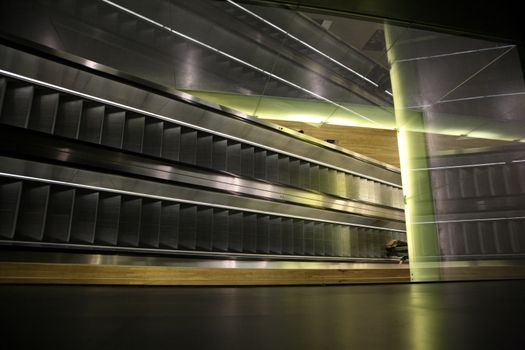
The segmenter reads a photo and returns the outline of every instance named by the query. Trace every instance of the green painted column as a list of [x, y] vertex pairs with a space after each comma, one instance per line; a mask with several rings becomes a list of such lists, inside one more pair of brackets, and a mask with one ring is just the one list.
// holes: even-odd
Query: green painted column
[[405, 210], [411, 277], [413, 281], [433, 281], [441, 279], [440, 266], [440, 253], [437, 226], [433, 224], [421, 224], [421, 222], [434, 222], [435, 215], [430, 173], [424, 169], [428, 168], [427, 145], [424, 120], [424, 112], [416, 111], [408, 108], [413, 100], [413, 94], [418, 92], [418, 79], [417, 62], [398, 62], [396, 57], [410, 58], [409, 45], [394, 45], [395, 41], [402, 29], [385, 23], [385, 34], [388, 51], [388, 58], [391, 65], [390, 73], [395, 112], [405, 205]]

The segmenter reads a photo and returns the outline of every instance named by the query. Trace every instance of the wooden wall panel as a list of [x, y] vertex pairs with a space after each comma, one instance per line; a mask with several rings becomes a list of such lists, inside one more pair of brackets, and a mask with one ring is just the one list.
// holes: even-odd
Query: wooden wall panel
[[367, 156], [389, 164], [394, 166], [399, 167], [399, 158], [396, 132], [391, 130], [378, 129], [332, 125], [327, 125], [317, 126], [313, 124], [278, 120], [268, 120], [271, 122], [297, 131], [302, 129], [305, 134], [322, 140], [333, 139], [337, 141], [337, 145], [347, 149]]
[[410, 278], [408, 266], [388, 268], [366, 269], [265, 269], [243, 268], [204, 268], [161, 266], [100, 265], [77, 264], [0, 262], [0, 284], [26, 283], [35, 284], [94, 284], [117, 285], [329, 285], [340, 284], [408, 282]]

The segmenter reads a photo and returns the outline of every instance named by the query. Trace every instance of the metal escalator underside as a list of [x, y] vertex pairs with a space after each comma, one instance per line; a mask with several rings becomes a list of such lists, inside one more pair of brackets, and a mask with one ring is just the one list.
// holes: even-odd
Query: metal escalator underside
[[364, 259], [386, 259], [384, 246], [390, 239], [405, 239], [399, 172], [392, 169], [282, 131], [195, 102], [137, 86], [135, 82], [123, 82], [2, 45], [0, 49], [0, 237], [2, 245], [144, 253], [279, 258], [347, 260]]

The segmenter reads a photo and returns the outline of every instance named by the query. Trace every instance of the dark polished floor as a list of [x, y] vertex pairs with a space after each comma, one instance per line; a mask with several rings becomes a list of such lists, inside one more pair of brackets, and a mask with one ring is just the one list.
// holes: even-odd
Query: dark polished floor
[[327, 287], [269, 287], [233, 288], [38, 286], [0, 286], [1, 338], [1, 349], [39, 348], [99, 349], [391, 349], [525, 349], [525, 281], [428, 284], [366, 285]]

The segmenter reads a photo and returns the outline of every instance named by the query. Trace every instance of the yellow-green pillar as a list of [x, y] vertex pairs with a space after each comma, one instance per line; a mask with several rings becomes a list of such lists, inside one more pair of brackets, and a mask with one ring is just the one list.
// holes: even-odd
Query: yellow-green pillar
[[414, 95], [419, 93], [417, 61], [408, 61], [398, 62], [397, 57], [410, 58], [409, 45], [396, 43], [396, 39], [402, 30], [398, 27], [385, 24], [385, 35], [389, 62], [391, 66], [390, 74], [393, 94], [403, 187], [410, 267], [412, 281], [432, 281], [441, 279], [440, 266], [440, 254], [437, 225], [433, 223], [429, 224], [421, 224], [421, 222], [435, 222], [435, 215], [430, 173], [426, 170], [429, 166], [424, 118], [424, 112], [408, 108], [414, 100]]

